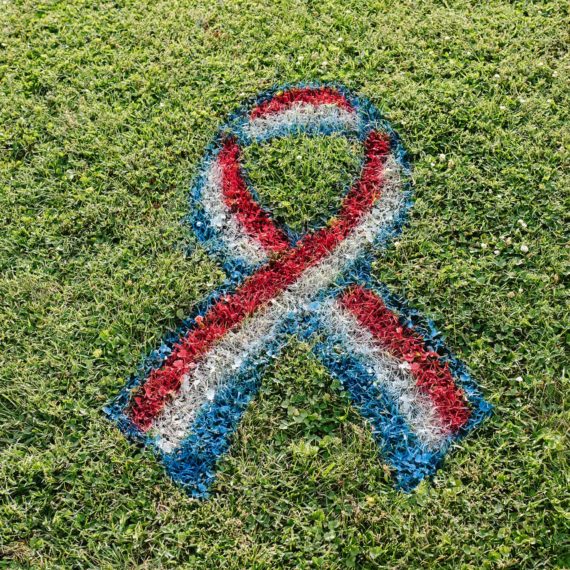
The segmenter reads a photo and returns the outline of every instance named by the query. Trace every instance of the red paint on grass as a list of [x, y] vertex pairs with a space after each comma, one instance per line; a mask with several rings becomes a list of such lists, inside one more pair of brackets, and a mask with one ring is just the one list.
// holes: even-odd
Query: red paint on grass
[[284, 232], [275, 226], [269, 215], [265, 212], [255, 200], [248, 189], [243, 177], [239, 161], [240, 149], [234, 139], [228, 139], [224, 143], [218, 159], [222, 172], [222, 186], [224, 201], [226, 205], [242, 226], [247, 234], [255, 239], [269, 252], [282, 252], [289, 249], [289, 242]]
[[427, 350], [421, 337], [410, 328], [402, 325], [395, 314], [389, 310], [375, 293], [359, 286], [355, 286], [342, 295], [339, 302], [357, 318], [358, 322], [369, 330], [377, 342], [400, 360], [408, 362], [412, 373], [421, 392], [429, 396], [438, 412], [444, 426], [454, 433], [466, 424], [470, 416], [470, 411], [464, 392], [455, 385], [451, 372], [447, 363], [441, 361], [438, 354]]
[[338, 91], [329, 87], [321, 87], [319, 88], [294, 88], [276, 95], [267, 101], [259, 104], [251, 113], [250, 118], [254, 119], [283, 111], [298, 103], [311, 104], [315, 106], [327, 104], [334, 105], [351, 112], [354, 110], [347, 98]]

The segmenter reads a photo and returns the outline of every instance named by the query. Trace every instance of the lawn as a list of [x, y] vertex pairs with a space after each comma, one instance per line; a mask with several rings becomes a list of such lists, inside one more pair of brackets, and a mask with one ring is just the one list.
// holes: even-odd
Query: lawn
[[[570, 185], [569, 8], [567, 2], [270, 1], [117, 0], [108, 2], [0, 0], [0, 568], [186, 568], [190, 569], [351, 568], [570, 568], [568, 429], [568, 294], [567, 208]], [[399, 240], [377, 255], [375, 274], [436, 323], [494, 407], [494, 415], [453, 449], [438, 474], [407, 495], [395, 489], [368, 427], [306, 345], [292, 337], [284, 353], [265, 374], [261, 392], [250, 407], [219, 470], [210, 500], [194, 501], [172, 483], [152, 453], [128, 442], [101, 411], [149, 351], [225, 278], [180, 219], [187, 215], [189, 186], [215, 129], [245, 100], [276, 84], [311, 80], [339, 82], [378, 105], [400, 135], [413, 165], [415, 207]], [[337, 190], [357, 171], [360, 158], [343, 138], [284, 140], [249, 148], [245, 159], [261, 198], [280, 219], [301, 230], [336, 207]]]

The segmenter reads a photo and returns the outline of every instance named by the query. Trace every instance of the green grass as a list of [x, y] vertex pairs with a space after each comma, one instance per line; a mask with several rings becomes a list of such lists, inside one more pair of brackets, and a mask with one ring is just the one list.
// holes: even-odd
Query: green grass
[[[503, 2], [225, 1], [216, 2], [119, 0], [111, 2], [0, 0], [0, 566], [15, 568], [365, 568], [569, 568], [567, 366], [567, 263], [565, 205], [569, 188], [569, 23], [567, 2]], [[458, 355], [467, 362], [497, 413], [456, 448], [434, 480], [408, 496], [394, 491], [369, 432], [344, 395], [302, 344], [292, 340], [284, 356], [266, 374], [262, 392], [249, 410], [220, 471], [211, 501], [192, 501], [170, 482], [152, 454], [130, 445], [100, 411], [148, 350], [224, 277], [179, 221], [186, 213], [186, 192], [203, 152], [219, 123], [244, 99], [276, 83], [310, 80], [339, 81], [375, 102], [392, 120], [413, 160], [416, 201], [410, 223], [396, 245], [378, 256], [376, 274], [437, 323]], [[326, 185], [343, 181], [343, 169], [321, 169], [306, 156], [298, 166], [290, 162], [297, 154], [283, 143], [249, 158], [264, 169], [253, 174], [267, 198], [290, 222], [299, 224], [333, 206]], [[301, 194], [308, 184], [318, 187], [324, 209], [319, 213]], [[330, 161], [329, 147], [316, 145], [320, 157]], [[294, 186], [301, 201], [291, 201], [287, 191]]]
[[262, 144], [254, 144], [245, 148], [243, 154], [243, 165], [253, 186], [257, 193], [262, 204], [271, 210], [275, 219], [295, 232], [304, 232], [313, 227], [322, 227], [337, 212], [345, 192], [357, 178], [364, 158], [363, 146], [356, 140], [339, 135], [314, 138], [305, 135], [281, 138]]

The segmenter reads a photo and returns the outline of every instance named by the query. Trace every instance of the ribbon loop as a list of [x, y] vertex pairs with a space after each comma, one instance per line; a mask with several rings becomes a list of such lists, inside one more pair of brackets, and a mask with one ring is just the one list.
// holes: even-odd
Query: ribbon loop
[[[434, 471], [450, 444], [480, 422], [490, 409], [465, 369], [444, 347], [436, 332], [418, 326], [416, 315], [373, 279], [370, 269], [374, 250], [385, 245], [399, 231], [410, 203], [409, 170], [399, 139], [373, 106], [338, 86], [311, 85], [277, 90], [260, 97], [252, 107], [244, 109], [224, 125], [208, 150], [191, 195], [191, 224], [202, 243], [223, 265], [229, 276], [225, 285], [210, 296], [173, 339], [165, 341], [107, 410], [126, 434], [155, 448], [172, 476], [194, 496], [205, 496], [215, 476], [215, 463], [228, 448], [230, 436], [258, 388], [263, 367], [278, 354], [287, 336], [294, 334], [309, 342], [316, 357], [340, 380], [364, 418], [371, 423], [373, 432], [401, 487], [408, 490]], [[259, 203], [239, 164], [243, 146], [301, 132], [316, 137], [338, 132], [362, 141], [365, 159], [359, 177], [344, 195], [339, 211], [326, 225], [297, 238], [278, 225]]]

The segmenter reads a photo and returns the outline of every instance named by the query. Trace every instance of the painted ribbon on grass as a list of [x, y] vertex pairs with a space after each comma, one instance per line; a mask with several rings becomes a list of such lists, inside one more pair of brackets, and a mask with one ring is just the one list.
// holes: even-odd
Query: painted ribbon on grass
[[[228, 281], [206, 299], [197, 310], [146, 359], [144, 367], [105, 410], [127, 435], [155, 448], [171, 476], [194, 496], [205, 497], [214, 478], [218, 459], [229, 449], [231, 435], [258, 389], [263, 371], [278, 355], [290, 334], [307, 341], [316, 357], [341, 383], [362, 415], [370, 424], [375, 438], [401, 489], [409, 490], [435, 471], [452, 442], [477, 425], [490, 410], [464, 366], [448, 351], [436, 329], [374, 279], [370, 272], [374, 251], [383, 247], [400, 231], [410, 204], [409, 167], [400, 141], [389, 124], [369, 102], [336, 85], [305, 85], [272, 90], [230, 118], [218, 133], [207, 152], [191, 194], [190, 222], [198, 238], [227, 271]], [[240, 161], [244, 146], [290, 135], [328, 136], [335, 132], [363, 144], [364, 159], [358, 179], [344, 193], [339, 211], [323, 226], [299, 235], [274, 221], [269, 210], [262, 205]]]

